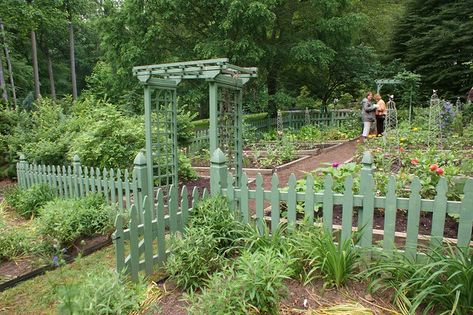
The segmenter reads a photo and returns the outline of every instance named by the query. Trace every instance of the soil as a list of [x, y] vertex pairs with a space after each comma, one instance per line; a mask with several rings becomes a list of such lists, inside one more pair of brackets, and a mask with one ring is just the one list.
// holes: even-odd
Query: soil
[[[287, 289], [287, 296], [280, 303], [280, 314], [310, 314], [311, 310], [316, 311], [316, 310], [336, 305], [347, 304], [359, 304], [371, 310], [375, 314], [395, 314], [394, 307], [386, 301], [391, 301], [391, 295], [388, 293], [377, 293], [372, 296], [368, 295], [367, 284], [362, 282], [350, 281], [347, 286], [339, 289], [323, 289], [323, 283], [319, 280], [304, 286], [298, 281], [290, 279], [285, 281]], [[183, 292], [179, 290], [173, 282], [169, 280], [159, 286], [164, 293], [158, 303], [158, 314], [187, 315], [186, 307], [189, 305], [185, 300]]]

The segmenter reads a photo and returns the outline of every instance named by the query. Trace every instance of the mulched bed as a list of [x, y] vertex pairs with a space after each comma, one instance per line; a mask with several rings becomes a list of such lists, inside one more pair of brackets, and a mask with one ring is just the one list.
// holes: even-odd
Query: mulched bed
[[[368, 294], [367, 284], [362, 282], [350, 281], [347, 286], [340, 289], [330, 289], [324, 290], [322, 281], [315, 281], [305, 286], [298, 281], [290, 279], [285, 281], [288, 292], [287, 297], [280, 302], [280, 314], [309, 314], [308, 311], [341, 304], [360, 304], [372, 310], [373, 314], [390, 314], [394, 307], [387, 302], [392, 299], [389, 293], [376, 294], [372, 296]], [[185, 299], [184, 293], [177, 288], [173, 281], [169, 280], [157, 286], [165, 293], [158, 302], [158, 307], [159, 311], [155, 314], [187, 315], [186, 309], [189, 305]]]

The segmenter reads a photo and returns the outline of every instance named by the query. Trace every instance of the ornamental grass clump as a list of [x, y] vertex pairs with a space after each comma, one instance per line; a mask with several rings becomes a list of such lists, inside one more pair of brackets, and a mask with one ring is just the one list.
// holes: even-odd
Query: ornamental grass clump
[[431, 252], [422, 260], [414, 261], [400, 253], [389, 255], [385, 254], [383, 258], [376, 262], [365, 272], [365, 276], [371, 281], [369, 288], [373, 291], [390, 289], [394, 291], [394, 303], [402, 310], [409, 314], [413, 314], [422, 309], [424, 314], [428, 314], [432, 312], [436, 314], [451, 314], [464, 315], [473, 313], [473, 251], [469, 248], [461, 249], [449, 246], [446, 251], [435, 250]]

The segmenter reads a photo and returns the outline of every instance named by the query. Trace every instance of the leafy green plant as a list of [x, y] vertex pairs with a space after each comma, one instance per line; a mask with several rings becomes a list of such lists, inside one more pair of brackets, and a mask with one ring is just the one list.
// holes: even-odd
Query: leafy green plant
[[316, 278], [322, 278], [325, 286], [334, 286], [338, 287], [342, 286], [350, 279], [354, 276], [358, 262], [359, 264], [360, 253], [359, 249], [355, 246], [357, 235], [353, 234], [347, 240], [336, 242], [332, 234], [324, 230], [307, 227], [301, 229], [294, 238], [295, 254], [298, 257], [303, 270], [302, 277], [306, 284]]
[[240, 224], [236, 219], [234, 210], [230, 209], [227, 199], [221, 196], [214, 196], [199, 203], [192, 213], [189, 223], [189, 227], [208, 228], [210, 232], [217, 241], [216, 250], [220, 253], [222, 253], [232, 246], [236, 240], [240, 237]]
[[218, 245], [218, 241], [213, 234], [210, 227], [203, 226], [187, 228], [185, 234], [181, 236], [175, 236], [171, 241], [170, 250], [171, 254], [166, 263], [166, 269], [171, 279], [173, 279], [180, 288], [188, 291], [192, 291], [205, 285], [205, 281], [209, 279], [212, 273], [216, 271], [222, 267], [222, 258], [218, 253], [216, 249]]
[[461, 249], [449, 247], [447, 251], [436, 250], [428, 254], [425, 261], [414, 261], [400, 253], [389, 255], [385, 254], [381, 259], [375, 262], [364, 274], [367, 278], [371, 280], [370, 289], [374, 291], [388, 289], [394, 289], [394, 300], [400, 309], [405, 309], [412, 315], [423, 305], [424, 315], [433, 311], [437, 314], [453, 314], [464, 315], [473, 313], [473, 253], [470, 248]]
[[222, 271], [214, 274], [208, 282], [208, 287], [203, 289], [202, 294], [190, 296], [191, 305], [188, 310], [192, 314], [277, 314], [280, 299], [286, 294], [284, 280], [289, 278], [292, 271], [288, 265], [287, 261], [283, 258], [271, 248], [262, 248], [261, 250], [253, 252], [245, 251], [238, 257], [233, 265]]
[[22, 189], [18, 187], [11, 188], [5, 195], [5, 200], [8, 206], [14, 209], [17, 213], [26, 218], [30, 218], [39, 214], [39, 209], [45, 204], [55, 198], [53, 190], [46, 185], [41, 185], [37, 184], [27, 189]]
[[46, 253], [48, 249], [33, 229], [30, 229], [23, 226], [15, 226], [10, 228], [6, 227], [1, 229], [0, 238], [0, 261], [7, 260], [11, 260], [24, 255], [39, 254]]
[[95, 270], [94, 273], [88, 273], [85, 277], [81, 277], [82, 281], [69, 284], [62, 286], [57, 289], [58, 302], [57, 309], [57, 314], [128, 314], [133, 311], [139, 311], [141, 302], [145, 300], [146, 296], [146, 285], [144, 282], [134, 283], [124, 282], [113, 270], [106, 268], [102, 268], [102, 270]]
[[39, 230], [42, 235], [61, 246], [69, 246], [79, 238], [93, 236], [99, 234], [103, 234], [111, 231], [114, 225], [115, 210], [111, 207], [105, 204], [103, 198], [98, 195], [92, 194], [84, 198], [78, 199], [57, 199], [46, 204], [40, 209], [40, 217], [38, 221]]

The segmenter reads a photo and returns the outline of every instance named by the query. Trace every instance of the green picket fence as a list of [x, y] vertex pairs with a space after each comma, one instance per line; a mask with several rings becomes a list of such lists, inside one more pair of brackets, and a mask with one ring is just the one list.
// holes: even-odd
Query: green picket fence
[[[363, 231], [360, 242], [360, 246], [368, 251], [376, 246], [373, 241], [373, 230], [374, 208], [384, 208], [384, 230], [382, 250], [389, 251], [396, 249], [401, 249], [414, 258], [419, 251], [419, 240], [426, 237], [419, 237], [419, 225], [421, 214], [428, 212], [433, 212], [430, 240], [431, 246], [442, 244], [444, 240], [444, 229], [446, 216], [450, 214], [458, 216], [459, 225], [456, 242], [459, 247], [466, 247], [470, 245], [473, 221], [473, 179], [467, 179], [464, 188], [464, 196], [462, 201], [447, 201], [447, 184], [445, 178], [441, 178], [437, 187], [437, 194], [434, 200], [422, 199], [420, 195], [421, 185], [417, 176], [413, 181], [410, 187], [410, 198], [403, 198], [396, 196], [396, 182], [394, 177], [390, 177], [386, 196], [376, 196], [375, 191], [375, 186], [372, 174], [372, 156], [366, 152], [363, 161], [363, 166], [360, 176], [360, 190], [356, 195], [353, 191], [353, 177], [348, 177], [345, 182], [343, 194], [333, 192], [333, 178], [329, 175], [324, 178], [324, 190], [320, 192], [314, 192], [314, 178], [311, 174], [307, 176], [305, 192], [296, 192], [296, 178], [294, 174], [290, 176], [287, 187], [283, 189], [279, 186], [279, 179], [276, 173], [272, 177], [270, 190], [264, 190], [263, 185], [263, 178], [259, 173], [255, 180], [256, 189], [249, 189], [247, 175], [243, 174], [240, 185], [235, 185], [235, 179], [228, 171], [224, 154], [218, 148], [211, 158], [211, 194], [222, 194], [226, 196], [232, 205], [240, 214], [243, 221], [248, 222], [253, 219], [261, 229], [266, 222], [265, 212], [269, 211], [270, 226], [271, 232], [276, 229], [282, 220], [286, 222], [290, 231], [297, 222], [297, 204], [302, 202], [304, 209], [304, 217], [310, 224], [314, 224], [314, 209], [320, 205], [322, 209], [322, 226], [330, 232], [333, 228], [333, 211], [335, 205], [340, 205], [342, 209], [342, 217], [341, 236], [342, 240], [348, 238], [352, 232], [354, 206], [358, 208], [358, 221], [356, 226]], [[396, 214], [398, 209], [406, 209], [408, 217], [406, 237], [404, 248], [395, 245], [395, 232]], [[282, 215], [281, 206], [284, 202], [286, 215]], [[254, 215], [248, 204], [254, 204]]]
[[36, 184], [41, 184], [48, 185], [60, 197], [67, 198], [82, 197], [92, 193], [99, 194], [103, 196], [108, 203], [117, 207], [121, 213], [126, 209], [130, 209], [132, 204], [143, 199], [145, 192], [143, 188], [146, 184], [145, 178], [146, 170], [146, 161], [142, 153], [139, 153], [135, 159], [133, 171], [129, 174], [128, 170], [101, 169], [90, 167], [82, 166], [79, 156], [74, 156], [72, 165], [65, 166], [28, 164], [25, 155], [20, 155], [20, 159], [17, 165], [17, 175], [19, 187], [26, 189]]
[[183, 233], [189, 216], [199, 201], [208, 197], [208, 191], [204, 189], [201, 199], [199, 199], [199, 191], [195, 186], [190, 197], [186, 186], [183, 186], [179, 196], [177, 187], [171, 184], [167, 200], [164, 198], [162, 189], [158, 189], [155, 199], [156, 203], [152, 202], [146, 195], [141, 205], [132, 205], [128, 221], [123, 214], [118, 214], [115, 222], [116, 230], [112, 237], [115, 243], [116, 263], [117, 272], [125, 272], [131, 275], [132, 280], [137, 280], [140, 271], [144, 271], [146, 275], [151, 275], [154, 270], [154, 265], [164, 262], [169, 253], [167, 249], [166, 234], [174, 235], [177, 231]]
[[[289, 128], [300, 129], [309, 121], [311, 125], [316, 125], [326, 127], [341, 127], [345, 121], [353, 120], [358, 118], [358, 111], [356, 111], [345, 109], [339, 110], [331, 110], [327, 112], [322, 112], [319, 110], [308, 110], [309, 118], [305, 110], [282, 111], [283, 125], [284, 128]], [[196, 128], [194, 137], [186, 150], [187, 154], [193, 154], [199, 151], [199, 150], [208, 148], [209, 144], [208, 126]], [[259, 118], [253, 118], [246, 120], [246, 124], [257, 131], [264, 131], [277, 126], [277, 118], [271, 118], [266, 116]]]

